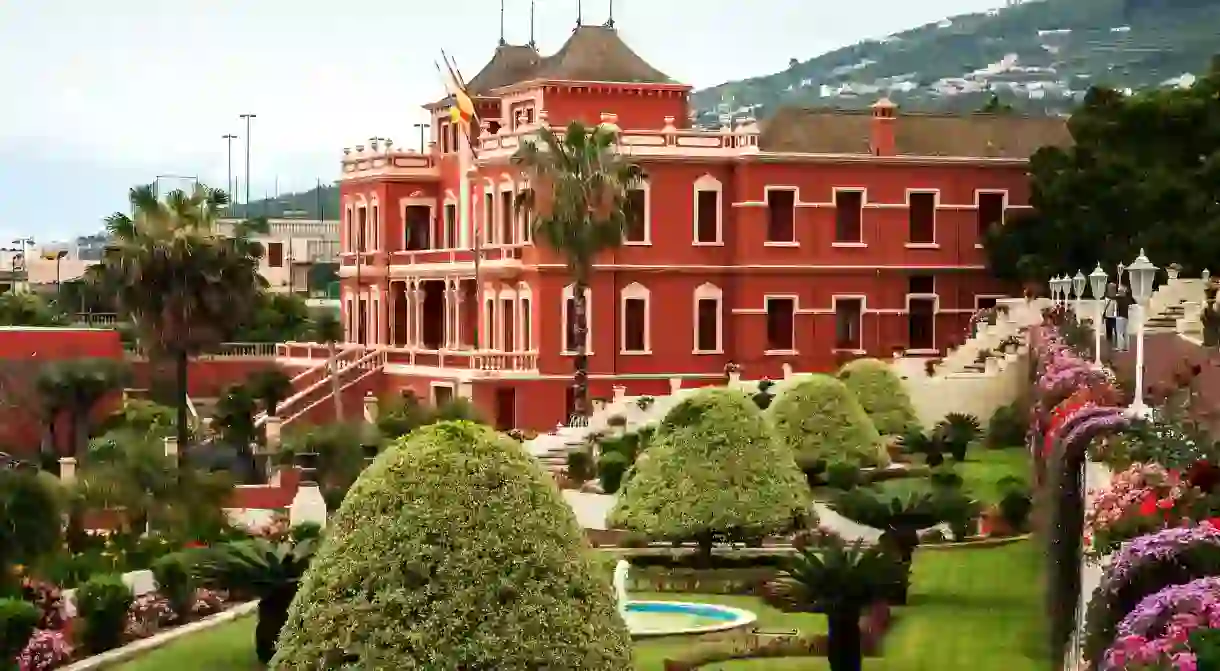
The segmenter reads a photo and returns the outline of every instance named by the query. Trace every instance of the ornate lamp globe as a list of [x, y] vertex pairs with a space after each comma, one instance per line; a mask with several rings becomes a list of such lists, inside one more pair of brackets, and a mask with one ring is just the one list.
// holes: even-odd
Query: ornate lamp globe
[[1079, 269], [1071, 281], [1074, 294], [1077, 300], [1079, 300], [1083, 298], [1087, 283], [1087, 279]]
[[1152, 264], [1142, 248], [1138, 257], [1126, 269], [1131, 285], [1131, 289], [1134, 300], [1141, 305], [1145, 305], [1151, 296], [1153, 283], [1159, 268]]
[[1090, 286], [1092, 292], [1093, 298], [1099, 300], [1104, 298], [1104, 293], [1108, 279], [1107, 275], [1098, 262], [1097, 266], [1088, 277]]

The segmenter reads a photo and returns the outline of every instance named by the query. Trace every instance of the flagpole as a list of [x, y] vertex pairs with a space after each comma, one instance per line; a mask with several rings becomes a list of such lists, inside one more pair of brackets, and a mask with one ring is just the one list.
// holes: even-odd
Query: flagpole
[[[484, 304], [481, 277], [482, 230], [478, 218], [473, 216], [471, 175], [477, 175], [477, 153], [471, 129], [472, 125], [479, 122], [476, 114], [469, 122], [463, 122], [459, 124], [467, 141], [467, 147], [463, 155], [469, 157], [469, 162], [459, 160], [460, 174], [459, 196], [461, 200], [459, 207], [460, 216], [464, 219], [463, 228], [469, 231], [474, 238], [472, 244], [476, 307], [477, 317], [474, 322], [472, 338], [475, 351], [482, 349], [480, 341], [481, 330], [480, 325], [482, 319]], [[466, 84], [456, 66], [442, 48], [441, 53], [451, 82], [462, 94], [466, 94]], [[458, 91], [451, 91], [450, 95], [456, 97]], [[439, 72], [440, 66], [434, 62]]]

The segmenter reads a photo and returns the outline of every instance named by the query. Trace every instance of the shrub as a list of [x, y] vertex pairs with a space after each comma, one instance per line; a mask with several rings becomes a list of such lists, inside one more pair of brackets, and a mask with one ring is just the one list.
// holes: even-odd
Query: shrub
[[654, 434], [647, 456], [637, 463], [635, 474], [627, 481], [609, 518], [612, 525], [645, 534], [651, 538], [678, 541], [697, 540], [709, 554], [713, 537], [719, 534], [759, 536], [791, 529], [794, 518], [808, 509], [808, 488], [789, 451], [774, 440], [765, 419], [749, 397], [737, 390], [710, 388], [693, 393], [669, 411]]
[[959, 488], [964, 484], [964, 480], [951, 465], [943, 465], [934, 468], [930, 476], [930, 480], [932, 484], [940, 487], [953, 488]]
[[589, 480], [593, 475], [593, 460], [590, 454], [583, 450], [579, 449], [567, 453], [567, 475], [570, 480], [579, 483], [583, 483]]
[[624, 454], [620, 452], [608, 452], [603, 454], [598, 463], [598, 474], [603, 492], [610, 494], [616, 493], [630, 464]]
[[852, 461], [864, 466], [887, 466], [889, 458], [876, 428], [855, 397], [843, 383], [831, 376], [816, 374], [807, 377], [783, 390], [767, 411], [779, 442], [791, 449], [802, 468], [807, 468], [818, 461]]
[[354, 486], [336, 515], [291, 607], [271, 668], [276, 670], [330, 668], [455, 668], [521, 671], [546, 668], [621, 671], [631, 666], [630, 637], [618, 613], [609, 580], [599, 571], [572, 512], [535, 459], [504, 435], [470, 422], [446, 422], [420, 429], [391, 445]]
[[988, 424], [985, 441], [988, 446], [994, 448], [1003, 448], [1024, 445], [1028, 428], [1028, 411], [1024, 410], [1017, 402], [996, 409]]
[[21, 599], [34, 605], [40, 611], [40, 617], [36, 628], [46, 630], [57, 630], [63, 628], [65, 621], [64, 603], [62, 590], [53, 583], [27, 578], [23, 580], [21, 591]]
[[1000, 516], [1013, 532], [1022, 532], [1027, 528], [1028, 522], [1033, 506], [1031, 489], [1022, 482], [1022, 486], [1012, 486], [1001, 489], [1001, 496], [998, 506]]
[[188, 559], [182, 553], [172, 553], [156, 560], [151, 567], [158, 591], [167, 601], [171, 610], [180, 619], [185, 619], [190, 615], [195, 604], [195, 595], [196, 587]]
[[61, 512], [61, 498], [55, 488], [58, 483], [41, 473], [22, 468], [0, 468], [0, 596], [15, 595], [19, 587], [11, 581], [13, 564], [29, 565], [53, 551], [58, 545], [62, 523]]
[[6, 668], [19, 654], [26, 646], [34, 632], [39, 620], [40, 614], [38, 610], [34, 605], [18, 599], [0, 599], [0, 668]]
[[92, 577], [76, 590], [75, 599], [78, 620], [82, 624], [79, 641], [90, 654], [97, 654], [112, 649], [121, 645], [129, 610], [134, 600], [131, 589], [123, 582], [121, 576], [116, 574], [105, 574]]
[[827, 467], [825, 478], [827, 483], [830, 487], [846, 491], [850, 490], [863, 483], [864, 479], [861, 469], [855, 464], [851, 462], [834, 462]]
[[607, 425], [611, 427], [620, 428], [627, 426], [627, 418], [620, 414], [615, 414], [607, 418]]
[[919, 429], [919, 424], [911, 400], [900, 378], [889, 364], [874, 358], [863, 358], [849, 362], [839, 370], [838, 377], [856, 397], [880, 433], [899, 435], [913, 429]]

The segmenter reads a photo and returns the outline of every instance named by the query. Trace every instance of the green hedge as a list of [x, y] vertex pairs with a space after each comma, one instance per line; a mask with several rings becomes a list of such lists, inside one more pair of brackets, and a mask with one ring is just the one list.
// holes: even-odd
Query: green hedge
[[890, 364], [874, 358], [864, 358], [849, 362], [840, 369], [837, 377], [854, 393], [880, 434], [900, 435], [920, 427], [911, 399], [900, 378], [893, 370]]
[[609, 580], [593, 556], [570, 509], [551, 480], [517, 442], [486, 427], [469, 422], [446, 422], [418, 429], [384, 451], [353, 486], [337, 513], [292, 605], [271, 669], [310, 671], [318, 668], [451, 669], [575, 669], [622, 671], [631, 667], [630, 637], [619, 615]]
[[844, 383], [829, 375], [814, 374], [787, 385], [768, 409], [767, 414], [773, 425], [777, 439], [791, 450], [801, 467], [810, 468], [819, 462], [826, 464], [842, 461], [850, 461], [865, 466], [886, 466], [890, 461], [878, 431], [855, 396]]
[[746, 537], [780, 532], [791, 527], [794, 516], [805, 514], [809, 506], [807, 485], [790, 452], [776, 442], [761, 412], [744, 392], [713, 387], [697, 392], [676, 405], [662, 420], [650, 442], [648, 450], [638, 458], [633, 476], [624, 484], [610, 518], [611, 524], [656, 539], [685, 540], [704, 539], [717, 534]]

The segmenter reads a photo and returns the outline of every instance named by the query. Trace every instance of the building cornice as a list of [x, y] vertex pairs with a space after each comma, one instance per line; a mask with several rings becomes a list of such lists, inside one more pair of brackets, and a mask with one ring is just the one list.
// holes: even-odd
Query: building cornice
[[607, 89], [652, 92], [688, 93], [694, 88], [688, 85], [675, 83], [641, 83], [539, 79], [533, 79], [519, 82], [493, 90], [493, 93], [501, 96], [509, 94], [538, 88], [587, 89], [603, 90]]

